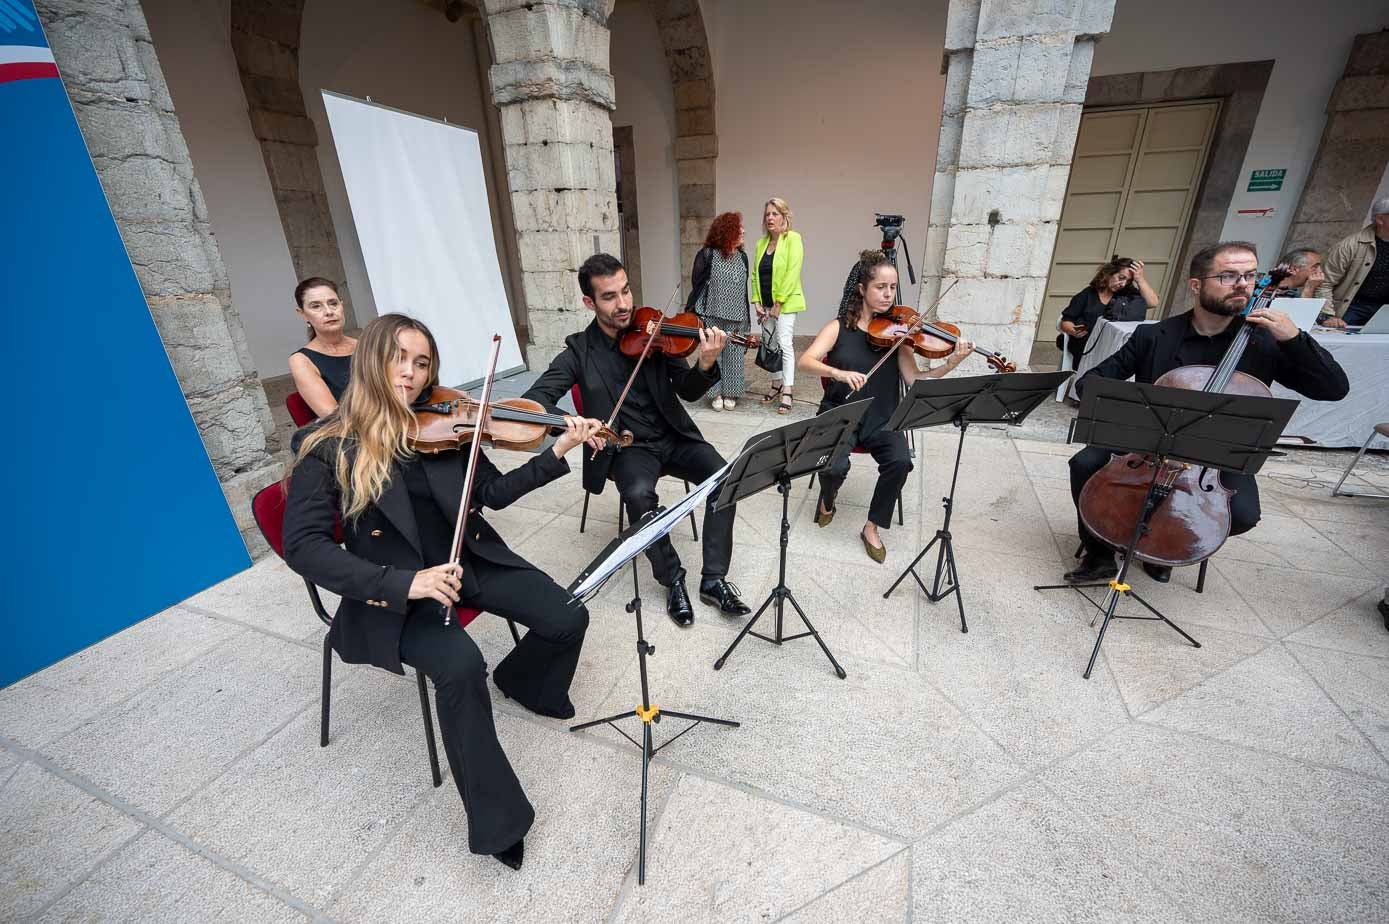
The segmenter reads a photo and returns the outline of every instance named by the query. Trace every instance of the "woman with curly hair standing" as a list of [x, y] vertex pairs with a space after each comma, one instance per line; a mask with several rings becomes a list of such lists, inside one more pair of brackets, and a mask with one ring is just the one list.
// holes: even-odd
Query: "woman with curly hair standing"
[[790, 206], [784, 199], [774, 197], [765, 202], [763, 218], [764, 235], [757, 243], [755, 263], [759, 268], [753, 301], [759, 320], [769, 317], [773, 318], [783, 358], [782, 372], [773, 376], [771, 393], [764, 399], [768, 404], [779, 399], [778, 414], [788, 414], [792, 408], [792, 392], [796, 367], [793, 341], [796, 316], [807, 308], [801, 282], [804, 253], [801, 235], [791, 229], [792, 213]]
[[[691, 292], [685, 310], [695, 312], [708, 324], [718, 327], [728, 333], [744, 333], [750, 328], [749, 263], [743, 248], [745, 236], [741, 213], [727, 211], [717, 216], [711, 224], [703, 247], [697, 254], [693, 263]], [[714, 410], [734, 409], [745, 388], [744, 375], [745, 352], [743, 348], [730, 342], [717, 359], [722, 377], [706, 395]]]

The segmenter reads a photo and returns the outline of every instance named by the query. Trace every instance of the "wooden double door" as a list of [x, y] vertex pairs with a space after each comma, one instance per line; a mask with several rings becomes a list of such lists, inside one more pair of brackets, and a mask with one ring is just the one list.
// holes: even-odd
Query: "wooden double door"
[[1146, 107], [1087, 110], [1083, 113], [1036, 338], [1039, 343], [1054, 339], [1059, 315], [1073, 296], [1089, 284], [1099, 266], [1116, 254], [1143, 260], [1148, 278], [1164, 304], [1170, 285], [1180, 285], [1186, 274], [1177, 266], [1220, 110], [1220, 101], [1204, 100]]

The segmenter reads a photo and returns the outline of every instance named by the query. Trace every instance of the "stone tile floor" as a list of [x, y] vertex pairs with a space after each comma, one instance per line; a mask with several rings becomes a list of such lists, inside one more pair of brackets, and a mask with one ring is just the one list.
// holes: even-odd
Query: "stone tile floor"
[[[466, 853], [463, 809], [451, 782], [431, 787], [414, 682], [367, 667], [336, 667], [331, 746], [317, 747], [320, 630], [297, 578], [274, 558], [0, 693], [0, 918], [29, 920], [762, 921], [1113, 920], [1389, 920], [1389, 635], [1375, 609], [1389, 574], [1389, 501], [1330, 498], [1328, 488], [1349, 454], [1298, 452], [1269, 464], [1261, 478], [1265, 523], [1215, 556], [1203, 595], [1188, 568], [1162, 588], [1138, 574], [1133, 584], [1204, 643], [1198, 651], [1153, 622], [1114, 624], [1092, 680], [1080, 678], [1095, 635], [1077, 595], [1032, 591], [1067, 568], [1075, 538], [1064, 445], [1054, 439], [1065, 409], [1050, 406], [1021, 431], [970, 430], [953, 524], [971, 632], [962, 635], [953, 604], [930, 605], [909, 581], [883, 601], [881, 593], [937, 528], [955, 440], [949, 432], [924, 433], [905, 501], [908, 525], [890, 530], [886, 565], [869, 562], [854, 535], [871, 489], [871, 465], [857, 461], [830, 529], [816, 529], [805, 483], [793, 490], [789, 582], [849, 674], [839, 681], [813, 642], [745, 642], [718, 674], [711, 667], [740, 625], [701, 608], [694, 628], [680, 631], [663, 617], [659, 590], [641, 567], [656, 704], [741, 720], [741, 729], [698, 728], [659, 755], [652, 779], [647, 885], [635, 884], [639, 755], [610, 729], [580, 732], [497, 701], [498, 731], [539, 813], [520, 874]], [[602, 547], [615, 527], [615, 494], [595, 498], [582, 536], [577, 472], [491, 517], [521, 552], [565, 580]], [[573, 694], [581, 719], [635, 706], [639, 689], [625, 579], [600, 594]], [[773, 493], [741, 505], [733, 577], [753, 603], [775, 583], [779, 500]], [[726, 454], [779, 417], [747, 401], [734, 413], [696, 412], [702, 426]], [[493, 662], [511, 645], [504, 624], [485, 615], [470, 628]], [[1389, 492], [1389, 459], [1365, 459], [1358, 484]], [[695, 572], [700, 549], [683, 527], [673, 536]], [[663, 739], [683, 727], [672, 719], [656, 728]]]

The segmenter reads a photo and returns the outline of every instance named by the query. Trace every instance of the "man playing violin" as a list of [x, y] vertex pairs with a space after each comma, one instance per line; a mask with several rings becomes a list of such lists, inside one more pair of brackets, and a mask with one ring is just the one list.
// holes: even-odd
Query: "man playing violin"
[[[698, 401], [721, 378], [716, 362], [727, 341], [725, 333], [713, 326], [701, 329], [696, 365], [657, 352], [647, 356], [620, 406], [613, 429], [632, 431], [634, 444], [619, 451], [596, 438], [590, 442], [596, 451], [584, 457], [583, 487], [592, 494], [602, 493], [607, 479], [613, 478], [632, 523], [658, 506], [657, 479], [664, 472], [699, 483], [724, 466], [725, 460], [704, 438], [679, 400]], [[624, 264], [610, 255], [600, 253], [586, 260], [577, 274], [584, 305], [595, 313], [588, 328], [567, 338], [565, 348], [524, 396], [558, 413], [557, 402], [577, 383], [585, 414], [606, 420], [613, 412], [638, 360], [623, 354], [618, 343], [634, 317], [633, 301]], [[711, 494], [704, 513], [703, 562], [699, 599], [731, 617], [751, 612], [726, 578], [731, 558], [734, 509], [714, 511], [716, 496]], [[679, 626], [690, 626], [695, 616], [685, 584], [685, 571], [668, 536], [653, 544], [646, 553], [657, 581], [668, 589], [668, 615]]]
[[[493, 682], [504, 694], [537, 714], [566, 719], [575, 715], [569, 692], [588, 623], [587, 610], [549, 577], [515, 553], [477, 512], [471, 515], [463, 540], [462, 566], [449, 560], [465, 478], [466, 454], [455, 450], [427, 454], [406, 448], [416, 427], [416, 403], [437, 384], [439, 359], [433, 336], [424, 324], [400, 314], [386, 314], [368, 323], [358, 344], [347, 387], [335, 412], [295, 435], [295, 456], [284, 521], [284, 557], [294, 571], [343, 598], [329, 631], [329, 641], [346, 663], [370, 663], [399, 674], [406, 663], [433, 679], [444, 749], [467, 816], [470, 851], [490, 855], [515, 870], [522, 866], [525, 836], [536, 815], [498, 740], [486, 684], [487, 668], [477, 644], [455, 622], [445, 623], [442, 609], [462, 603], [520, 623], [530, 630], [492, 672]], [[591, 438], [600, 422], [568, 416], [558, 440], [522, 465], [503, 474], [482, 454], [478, 457], [471, 501], [498, 510], [569, 471], [564, 454]], [[341, 521], [344, 543], [335, 541], [335, 523]]]
[[[1090, 376], [1152, 383], [1168, 371], [1189, 365], [1218, 365], [1243, 324], [1257, 327], [1236, 368], [1268, 384], [1274, 381], [1313, 400], [1330, 401], [1343, 399], [1349, 391], [1348, 377], [1333, 357], [1295, 324], [1285, 312], [1260, 307], [1241, 318], [1259, 276], [1256, 247], [1248, 242], [1226, 241], [1198, 252], [1191, 261], [1188, 285], [1196, 300], [1192, 311], [1136, 328], [1133, 335], [1116, 353], [1093, 368], [1076, 385], [1081, 392]], [[1223, 486], [1235, 492], [1230, 501], [1232, 536], [1251, 530], [1261, 517], [1257, 485], [1252, 475], [1221, 472]], [[1077, 522], [1084, 553], [1079, 566], [1064, 575], [1065, 581], [1077, 583], [1108, 579], [1118, 573], [1113, 550]], [[1110, 461], [1111, 450], [1089, 446], [1070, 458], [1071, 491], [1077, 507], [1084, 484]], [[1168, 582], [1171, 568], [1143, 562], [1144, 569], [1155, 581]]]

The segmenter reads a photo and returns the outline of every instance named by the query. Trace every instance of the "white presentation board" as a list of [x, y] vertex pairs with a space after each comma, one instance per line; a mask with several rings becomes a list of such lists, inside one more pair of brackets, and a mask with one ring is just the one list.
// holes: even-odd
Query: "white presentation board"
[[440, 384], [454, 386], [479, 379], [485, 374], [494, 332], [503, 336], [498, 373], [523, 366], [504, 288], [492, 227], [478, 134], [468, 129], [323, 90], [324, 101], [372, 291], [380, 313], [401, 312], [424, 321], [435, 335], [441, 357]]

